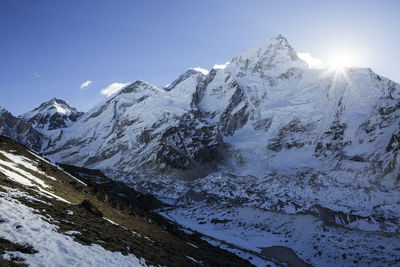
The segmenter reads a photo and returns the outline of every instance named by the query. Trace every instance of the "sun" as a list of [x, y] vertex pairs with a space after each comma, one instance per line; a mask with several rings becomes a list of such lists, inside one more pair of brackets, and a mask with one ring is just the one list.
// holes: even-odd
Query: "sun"
[[328, 67], [332, 70], [344, 71], [345, 68], [353, 67], [355, 65], [355, 61], [353, 57], [351, 55], [342, 53], [335, 53], [331, 58], [331, 60], [329, 60]]

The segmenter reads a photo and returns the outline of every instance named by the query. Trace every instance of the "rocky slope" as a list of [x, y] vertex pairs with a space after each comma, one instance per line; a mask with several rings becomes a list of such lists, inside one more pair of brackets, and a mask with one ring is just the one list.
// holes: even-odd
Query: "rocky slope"
[[8, 137], [37, 151], [40, 151], [44, 145], [47, 139], [46, 137], [33, 128], [33, 126], [25, 121], [14, 116], [4, 108], [0, 107], [0, 135]]

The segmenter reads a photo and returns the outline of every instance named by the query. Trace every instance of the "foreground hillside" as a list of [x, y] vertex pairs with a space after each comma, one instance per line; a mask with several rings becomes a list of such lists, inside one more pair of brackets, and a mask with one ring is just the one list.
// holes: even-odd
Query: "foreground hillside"
[[124, 186], [109, 180], [104, 176], [82, 169], [82, 173], [86, 172], [87, 176], [102, 177], [102, 186], [97, 186], [87, 181], [81, 181], [8, 139], [0, 137], [0, 242], [1, 264], [20, 264], [54, 266], [146, 266], [150, 265], [183, 266], [247, 266], [251, 264], [226, 251], [213, 247], [196, 235], [189, 235], [180, 230], [177, 225], [148, 210], [163, 207], [162, 203], [148, 195], [144, 195], [131, 190], [124, 190], [129, 194], [118, 197], [123, 191]]

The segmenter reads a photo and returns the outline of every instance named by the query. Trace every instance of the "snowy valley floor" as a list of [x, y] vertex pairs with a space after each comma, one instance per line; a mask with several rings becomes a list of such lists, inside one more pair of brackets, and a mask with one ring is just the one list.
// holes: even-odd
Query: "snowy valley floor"
[[[283, 262], [288, 261], [292, 249], [302, 261], [315, 266], [392, 266], [400, 264], [400, 234], [357, 230], [334, 226], [327, 226], [321, 220], [309, 215], [290, 215], [282, 213], [270, 212], [249, 207], [238, 207], [223, 205], [196, 204], [191, 206], [179, 207], [165, 210], [161, 213], [192, 231], [197, 231], [210, 237], [209, 241], [226, 247], [226, 242], [244, 250], [256, 253], [259, 257], [253, 256], [252, 263], [262, 267], [267, 264], [262, 260], [263, 256], [271, 257]], [[223, 240], [222, 244], [216, 240]], [[302, 265], [300, 260], [298, 266]]]

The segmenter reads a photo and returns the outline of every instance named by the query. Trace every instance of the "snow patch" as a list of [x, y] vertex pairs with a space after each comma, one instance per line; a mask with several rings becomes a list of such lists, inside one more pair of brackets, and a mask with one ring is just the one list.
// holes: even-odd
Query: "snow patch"
[[[125, 256], [118, 252], [111, 252], [98, 245], [85, 246], [74, 241], [70, 236], [57, 233], [57, 226], [51, 224], [45, 221], [42, 216], [34, 213], [34, 210], [16, 201], [0, 195], [0, 217], [8, 222], [6, 223], [0, 223], [0, 236], [12, 242], [30, 244], [38, 252], [34, 254], [24, 254], [20, 252], [6, 252], [5, 257], [17, 256], [25, 259], [28, 264], [34, 266], [146, 266], [145, 261], [136, 257], [132, 254]], [[12, 225], [18, 225], [23, 226], [16, 230]]]

